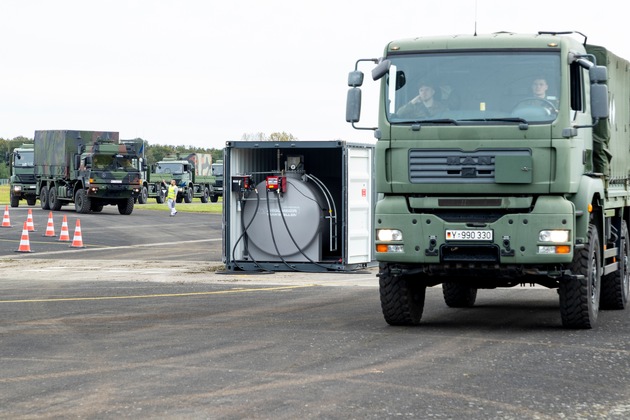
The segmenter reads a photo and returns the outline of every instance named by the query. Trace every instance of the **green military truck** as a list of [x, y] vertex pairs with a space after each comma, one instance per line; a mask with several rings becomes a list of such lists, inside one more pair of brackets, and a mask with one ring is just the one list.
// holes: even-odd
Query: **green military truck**
[[11, 207], [18, 207], [21, 200], [25, 200], [28, 205], [32, 206], [36, 204], [37, 197], [36, 192], [36, 185], [34, 173], [34, 155], [33, 144], [22, 144], [21, 146], [14, 148], [12, 152], [7, 154], [7, 165], [9, 169], [9, 185], [10, 203]]
[[218, 202], [219, 197], [222, 197], [223, 193], [223, 160], [218, 160], [213, 162], [211, 166], [212, 175], [215, 179], [214, 183], [211, 185], [210, 196], [210, 201], [214, 203]]
[[119, 143], [119, 132], [82, 131], [72, 130], [45, 130], [35, 132], [34, 143], [34, 152], [36, 191], [43, 210], [60, 210], [63, 205], [74, 204], [77, 213], [100, 212], [105, 205], [116, 205], [120, 214], [128, 215], [133, 212], [134, 202], [140, 191], [140, 172], [131, 162], [138, 157], [124, 145]]
[[167, 186], [171, 179], [175, 179], [179, 190], [176, 198], [176, 202], [180, 202], [191, 203], [194, 198], [199, 198], [202, 203], [207, 203], [210, 197], [216, 178], [211, 174], [212, 162], [212, 156], [208, 154], [195, 153], [183, 154], [176, 154], [167, 156], [160, 161], [152, 164], [148, 184], [148, 198], [155, 198], [157, 203], [165, 203]]
[[132, 165], [139, 170], [141, 179], [140, 181], [141, 189], [135, 201], [139, 204], [146, 204], [148, 200], [148, 174], [147, 169], [148, 167], [145, 154], [145, 144], [144, 140], [136, 138], [138, 139], [120, 140], [120, 143], [125, 145], [127, 147], [127, 151], [133, 156], [132, 161]]
[[[478, 290], [534, 284], [558, 290], [562, 325], [568, 328], [592, 328], [597, 322], [600, 309], [626, 309], [629, 291], [630, 143], [630, 63], [602, 47], [588, 44], [581, 33], [543, 32], [529, 35], [498, 33], [489, 35], [432, 37], [397, 40], [386, 45], [383, 58], [358, 60], [349, 77], [346, 118], [356, 129], [374, 129], [376, 141], [376, 184], [380, 199], [375, 206], [375, 249], [379, 267], [381, 306], [386, 322], [392, 325], [419, 324], [423, 312], [426, 288], [441, 284], [445, 303], [450, 307], [473, 307]], [[363, 61], [373, 62], [372, 78], [380, 81], [379, 127], [359, 126]]]

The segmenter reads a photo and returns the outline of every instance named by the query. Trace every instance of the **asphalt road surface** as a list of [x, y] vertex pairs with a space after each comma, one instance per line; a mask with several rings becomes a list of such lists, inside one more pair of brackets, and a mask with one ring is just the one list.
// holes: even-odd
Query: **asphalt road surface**
[[[215, 239], [220, 238], [220, 216], [178, 214], [174, 219], [161, 212], [134, 211], [133, 215], [81, 215], [86, 249], [69, 249], [67, 244], [48, 250], [46, 240], [32, 241], [33, 253], [15, 253], [17, 243], [1, 230], [0, 268], [0, 418], [65, 418], [290, 419], [305, 418], [350, 419], [450, 418], [459, 419], [630, 419], [630, 321], [627, 311], [602, 311], [598, 327], [592, 330], [562, 330], [556, 292], [542, 288], [481, 290], [474, 308], [455, 309], [445, 306], [440, 287], [428, 289], [422, 325], [410, 328], [389, 327], [382, 318], [374, 268], [352, 273], [305, 273], [243, 274], [216, 272]], [[181, 248], [196, 244], [198, 260], [183, 258]], [[172, 237], [175, 226], [185, 226], [190, 236], [184, 239]], [[36, 222], [39, 236], [47, 225]], [[110, 240], [95, 239], [97, 231]]]
[[[221, 214], [186, 213], [181, 211], [174, 217], [169, 217], [169, 212], [146, 210], [137, 205], [131, 215], [125, 216], [119, 214], [116, 206], [105, 206], [102, 213], [79, 214], [72, 210], [52, 212], [52, 219], [55, 237], [46, 236], [50, 212], [36, 207], [30, 207], [35, 231], [29, 232], [28, 237], [31, 252], [17, 252], [20, 248], [24, 224], [28, 219], [28, 207], [8, 208], [12, 228], [0, 228], [0, 258], [34, 258], [123, 260], [132, 259], [138, 262], [167, 259], [198, 261], [221, 262]], [[70, 242], [60, 241], [64, 215], [67, 222]], [[79, 223], [83, 248], [70, 246], [74, 243], [77, 222]]]

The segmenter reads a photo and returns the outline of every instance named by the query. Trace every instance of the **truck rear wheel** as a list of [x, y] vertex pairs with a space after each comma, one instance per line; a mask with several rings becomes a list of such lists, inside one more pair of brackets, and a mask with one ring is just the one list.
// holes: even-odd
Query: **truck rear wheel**
[[48, 197], [48, 203], [51, 210], [58, 211], [60, 210], [62, 206], [62, 202], [58, 200], [57, 191], [57, 187], [54, 187], [50, 189]]
[[602, 286], [600, 307], [603, 309], [625, 309], [627, 305], [628, 301], [630, 286], [629, 257], [630, 259], [630, 238], [628, 238], [628, 228], [626, 222], [622, 220], [621, 225], [618, 260], [619, 262], [619, 269], [616, 271], [607, 275], [602, 278]]
[[87, 195], [86, 191], [80, 188], [75, 195], [75, 212], [85, 214], [90, 212], [91, 208], [91, 199]]
[[599, 308], [601, 285], [601, 255], [599, 247], [598, 231], [596, 226], [591, 224], [588, 233], [588, 242], [585, 247], [576, 251], [572, 265], [572, 273], [583, 277], [578, 279], [564, 279], [560, 282], [559, 291], [560, 309], [563, 326], [568, 328], [585, 329], [593, 328], [597, 321]]
[[134, 206], [134, 198], [128, 198], [128, 199], [120, 201], [118, 204], [118, 209], [120, 214], [124, 215], [128, 215], [132, 214]]
[[49, 210], [50, 209], [48, 201], [48, 188], [46, 187], [42, 187], [40, 191], [40, 201], [41, 209], [45, 210]]
[[208, 202], [209, 194], [209, 189], [206, 187], [204, 187], [203, 194], [200, 199], [202, 203], [206, 203]]
[[459, 308], [472, 307], [476, 301], [477, 293], [477, 289], [467, 286], [464, 284], [452, 282], [446, 282], [442, 284], [443, 295], [446, 305], [453, 308]]
[[384, 317], [387, 323], [391, 325], [416, 325], [420, 323], [424, 306], [426, 291], [426, 286], [410, 277], [405, 277], [397, 275], [392, 275], [388, 263], [379, 263], [379, 280], [381, 305]]

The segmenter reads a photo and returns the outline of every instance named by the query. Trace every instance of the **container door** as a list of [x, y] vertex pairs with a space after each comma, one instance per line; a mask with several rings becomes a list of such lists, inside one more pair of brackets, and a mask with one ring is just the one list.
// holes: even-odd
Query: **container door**
[[347, 264], [368, 263], [372, 261], [373, 209], [374, 204], [373, 191], [373, 148], [364, 148], [348, 147], [347, 152], [347, 208], [346, 222], [347, 254]]

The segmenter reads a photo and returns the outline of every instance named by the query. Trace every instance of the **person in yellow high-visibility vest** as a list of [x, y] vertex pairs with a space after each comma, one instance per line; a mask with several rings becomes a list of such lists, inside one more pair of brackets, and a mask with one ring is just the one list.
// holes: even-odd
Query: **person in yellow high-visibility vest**
[[167, 204], [170, 210], [170, 216], [174, 216], [178, 213], [177, 212], [175, 205], [178, 192], [178, 188], [174, 179], [172, 179], [169, 186], [168, 185], [167, 197], [166, 195], [167, 200]]

